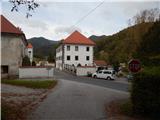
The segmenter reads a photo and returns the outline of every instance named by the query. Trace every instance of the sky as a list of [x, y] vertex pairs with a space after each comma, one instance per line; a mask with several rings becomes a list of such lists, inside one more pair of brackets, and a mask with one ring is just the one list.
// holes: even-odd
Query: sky
[[77, 30], [83, 34], [88, 37], [92, 35], [98, 35], [96, 36], [105, 35], [111, 35], [116, 33], [121, 30], [122, 30], [128, 26], [127, 21], [139, 12], [145, 9], [160, 8], [160, 1], [155, 1], [145, 0], [147, 1], [133, 0], [128, 1], [126, 0], [89, 0], [58, 0], [60, 1], [54, 0], [34, 0], [41, 5], [32, 13], [32, 17], [26, 18], [26, 11], [25, 7], [20, 7], [18, 12], [11, 12], [12, 5], [6, 0], [2, 0], [0, 12], [2, 14], [17, 27], [20, 27], [25, 34], [27, 39], [34, 37], [44, 37], [51, 40], [59, 40], [64, 39], [70, 34], [74, 31]]

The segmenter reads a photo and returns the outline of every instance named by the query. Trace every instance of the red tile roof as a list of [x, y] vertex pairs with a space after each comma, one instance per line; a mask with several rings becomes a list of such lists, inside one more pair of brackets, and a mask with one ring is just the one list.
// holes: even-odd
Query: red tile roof
[[63, 44], [74, 44], [87, 45], [93, 45], [94, 47], [95, 43], [94, 42], [80, 33], [81, 32], [76, 31], [74, 32], [68, 37], [63, 41]]
[[27, 47], [28, 48], [33, 48], [32, 44], [30, 42]]
[[108, 64], [103, 60], [95, 60], [94, 63], [98, 66], [106, 66]]
[[20, 29], [16, 27], [2, 15], [0, 16], [1, 18], [1, 33], [10, 33], [23, 34], [23, 33]]

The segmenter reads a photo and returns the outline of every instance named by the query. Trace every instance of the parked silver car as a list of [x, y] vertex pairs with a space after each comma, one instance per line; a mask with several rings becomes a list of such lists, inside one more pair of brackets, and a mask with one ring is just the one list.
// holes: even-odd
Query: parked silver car
[[101, 78], [109, 80], [114, 80], [115, 78], [115, 71], [113, 70], [99, 70], [101, 71], [97, 71], [97, 72], [92, 74], [92, 77], [97, 78]]

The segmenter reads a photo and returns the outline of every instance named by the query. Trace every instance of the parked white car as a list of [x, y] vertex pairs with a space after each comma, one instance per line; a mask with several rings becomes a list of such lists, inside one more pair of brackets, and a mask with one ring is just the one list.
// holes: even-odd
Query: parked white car
[[115, 78], [115, 71], [113, 70], [99, 70], [101, 71], [97, 71], [97, 72], [92, 74], [92, 77], [97, 78], [101, 78], [109, 80], [114, 80]]

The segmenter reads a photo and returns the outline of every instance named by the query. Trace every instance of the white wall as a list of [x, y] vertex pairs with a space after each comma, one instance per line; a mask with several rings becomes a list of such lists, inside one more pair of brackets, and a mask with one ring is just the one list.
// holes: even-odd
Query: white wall
[[27, 68], [23, 67], [25, 68], [22, 67], [20, 68], [19, 69], [19, 78], [40, 78], [53, 77], [54, 73], [54, 68], [50, 68], [50, 70], [47, 70], [47, 67], [25, 67]]
[[96, 72], [97, 68], [95, 67], [77, 67], [76, 70], [77, 68], [76, 73], [76, 75], [79, 76], [87, 76], [88, 74], [88, 72], [93, 74], [94, 73]]
[[[79, 63], [83, 66], [85, 66], [85, 65], [89, 66], [93, 66], [93, 46], [85, 45], [75, 45], [68, 44], [64, 45], [64, 64], [68, 64], [70, 65], [74, 64], [76, 67]], [[67, 58], [68, 54], [69, 55], [71, 56], [71, 60], [68, 61]], [[77, 61], [75, 60], [75, 56], [79, 56], [79, 60]], [[90, 57], [89, 61], [86, 60], [86, 56], [90, 56]], [[70, 51], [67, 51], [67, 46], [69, 45], [70, 47]], [[75, 46], [78, 46], [78, 51], [75, 51]], [[86, 47], [90, 47], [90, 50], [88, 51], [86, 51]]]
[[56, 50], [56, 68], [60, 69], [61, 71], [62, 69], [62, 53], [63, 55], [62, 50], [62, 45], [60, 45]]
[[[33, 60], [33, 48], [28, 48], [28, 56], [30, 59], [31, 64]], [[29, 53], [30, 50], [31, 53]]]

